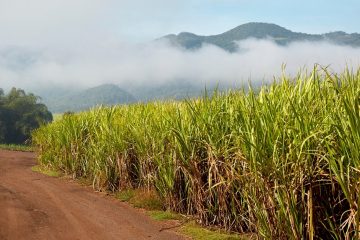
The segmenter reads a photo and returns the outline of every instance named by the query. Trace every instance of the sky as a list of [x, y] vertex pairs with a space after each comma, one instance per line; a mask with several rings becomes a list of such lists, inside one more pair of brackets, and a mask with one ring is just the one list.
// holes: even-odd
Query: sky
[[283, 26], [291, 30], [310, 33], [321, 33], [339, 30], [350, 32], [360, 32], [360, 13], [360, 1], [354, 0], [335, 1], [331, 0], [271, 0], [150, 0], [31, 0], [0, 0], [0, 37], [2, 43], [13, 44], [19, 43], [26, 44], [37, 42], [47, 42], [83, 40], [86, 38], [104, 38], [111, 39], [118, 38], [123, 41], [147, 41], [171, 33], [186, 31], [206, 35], [222, 33], [241, 24], [248, 22], [269, 22]]
[[[198, 79], [216, 79], [220, 81], [231, 78], [235, 80], [252, 78], [256, 71], [259, 78], [278, 73], [282, 63], [287, 63], [292, 72], [318, 61], [325, 65], [332, 64], [336, 68], [340, 68], [349, 62], [357, 64], [359, 60], [358, 50], [324, 44], [317, 46], [307, 44], [293, 45], [286, 49], [276, 46], [270, 42], [257, 41], [238, 43], [248, 47], [251, 51], [246, 55], [228, 53], [216, 48], [207, 46], [194, 53], [189, 53], [174, 49], [166, 44], [155, 44], [151, 41], [167, 34], [187, 31], [202, 35], [219, 34], [246, 22], [267, 22], [277, 24], [296, 32], [321, 33], [340, 30], [348, 32], [360, 32], [360, 1], [350, 0], [339, 1], [311, 0], [295, 1], [283, 0], [116, 0], [0, 0], [0, 87], [7, 88], [11, 86], [30, 88], [34, 88], [40, 85], [78, 84], [85, 87], [107, 82], [123, 84], [128, 81], [143, 82], [163, 82], [169, 79], [193, 78]], [[264, 51], [273, 53], [264, 59]], [[239, 71], [239, 63], [244, 64]], [[221, 61], [228, 65], [219, 65]], [[257, 59], [262, 59], [260, 66]], [[208, 57], [215, 59], [212, 63]]]

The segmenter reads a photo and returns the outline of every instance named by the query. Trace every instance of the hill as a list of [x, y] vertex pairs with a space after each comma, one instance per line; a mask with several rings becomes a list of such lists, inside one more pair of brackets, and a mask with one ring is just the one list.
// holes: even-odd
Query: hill
[[166, 100], [170, 99], [175, 100], [180, 100], [185, 98], [194, 97], [201, 95], [204, 89], [202, 85], [197, 83], [193, 83], [184, 79], [176, 79], [160, 84], [155, 84], [153, 85], [144, 83], [144, 84], [137, 86], [129, 87], [127, 88], [124, 86], [130, 93], [136, 97], [136, 99], [142, 102], [145, 102], [157, 100]]
[[262, 39], [270, 38], [278, 44], [281, 45], [285, 45], [297, 41], [326, 41], [341, 45], [349, 45], [355, 47], [360, 47], [360, 34], [356, 33], [349, 34], [341, 31], [322, 34], [311, 34], [294, 32], [278, 25], [269, 23], [257, 23], [253, 22], [244, 24], [221, 34], [209, 36], [202, 36], [187, 32], [178, 33], [178, 35], [172, 34], [165, 36], [161, 39], [168, 39], [173, 45], [182, 47], [186, 49], [195, 49], [199, 48], [204, 44], [210, 44], [215, 45], [228, 51], [233, 52], [237, 50], [236, 41], [244, 40], [249, 38]]
[[68, 111], [80, 111], [85, 110], [98, 105], [109, 105], [124, 104], [134, 102], [136, 102], [136, 98], [132, 95], [126, 91], [113, 84], [105, 84], [96, 87], [87, 89], [82, 91], [62, 95], [55, 98], [45, 98], [44, 103], [49, 107], [50, 111], [56, 113], [60, 113]]

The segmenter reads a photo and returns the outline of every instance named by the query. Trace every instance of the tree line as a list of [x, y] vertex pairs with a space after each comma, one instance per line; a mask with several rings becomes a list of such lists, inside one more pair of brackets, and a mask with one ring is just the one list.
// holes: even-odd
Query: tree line
[[0, 88], [0, 143], [5, 144], [23, 144], [28, 143], [32, 131], [42, 125], [51, 122], [53, 118], [51, 113], [45, 105], [39, 102], [40, 98], [31, 93], [27, 94], [24, 90], [13, 88], [6, 94], [5, 94], [3, 89]]

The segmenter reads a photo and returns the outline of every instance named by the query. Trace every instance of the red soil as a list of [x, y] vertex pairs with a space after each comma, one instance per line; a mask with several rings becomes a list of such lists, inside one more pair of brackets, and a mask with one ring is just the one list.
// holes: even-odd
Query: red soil
[[160, 231], [166, 223], [155, 222], [139, 210], [133, 208], [126, 203], [122, 203], [110, 197], [95, 192], [91, 189], [63, 179], [49, 177], [32, 171], [31, 167], [36, 164], [35, 153], [16, 152], [0, 150], [0, 239], [13, 239], [19, 240], [24, 239], [31, 240], [52, 239], [57, 240], [84, 239], [88, 240], [95, 239], [103, 240], [108, 239], [185, 239], [170, 230]]

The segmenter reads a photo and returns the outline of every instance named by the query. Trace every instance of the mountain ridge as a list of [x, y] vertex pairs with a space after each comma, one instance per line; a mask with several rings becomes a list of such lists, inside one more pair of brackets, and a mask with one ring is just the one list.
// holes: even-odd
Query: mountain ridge
[[108, 106], [120, 104], [126, 104], [136, 102], [137, 100], [132, 94], [125, 90], [114, 84], [103, 84], [98, 86], [79, 91], [72, 92], [68, 94], [63, 95], [56, 98], [48, 99], [43, 99], [43, 101], [48, 107], [51, 112], [56, 113], [60, 113], [68, 111], [82, 111], [100, 105], [104, 105]]
[[234, 28], [219, 34], [205, 36], [187, 32], [181, 32], [178, 34], [168, 34], [161, 38], [169, 40], [172, 45], [178, 46], [189, 50], [201, 48], [205, 44], [215, 45], [230, 52], [234, 52], [238, 50], [236, 42], [250, 38], [261, 39], [266, 39], [271, 38], [276, 43], [283, 46], [296, 41], [310, 41], [314, 42], [319, 41], [325, 41], [340, 45], [348, 45], [354, 47], [360, 47], [360, 33], [347, 33], [343, 31], [338, 31], [319, 34], [311, 34], [299, 32], [295, 32], [278, 25], [272, 23], [254, 22], [250, 22], [238, 26]]

